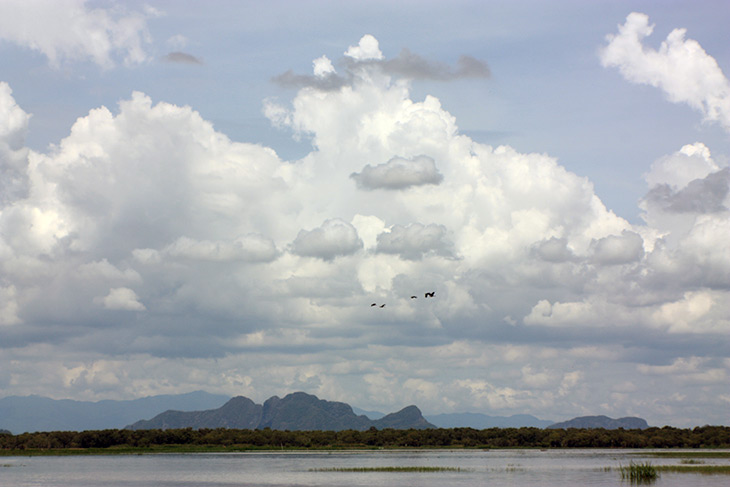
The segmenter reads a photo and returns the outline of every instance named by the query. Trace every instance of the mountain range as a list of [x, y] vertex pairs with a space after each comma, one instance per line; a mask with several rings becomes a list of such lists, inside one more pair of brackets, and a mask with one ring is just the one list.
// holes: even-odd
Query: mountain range
[[519, 427], [556, 428], [580, 427], [585, 428], [646, 428], [646, 421], [640, 418], [622, 418], [615, 420], [602, 416], [588, 416], [561, 423], [539, 419], [531, 415], [491, 416], [479, 413], [455, 413], [422, 416], [417, 407], [412, 406], [388, 415], [375, 411], [365, 411], [342, 403], [323, 401], [304, 393], [294, 393], [283, 398], [273, 397], [259, 405], [244, 397], [232, 397], [198, 391], [185, 394], [154, 396], [128, 401], [105, 400], [96, 402], [58, 400], [37, 396], [12, 396], [0, 399], [0, 429], [16, 433], [43, 431], [73, 431], [130, 428], [161, 421], [168, 427], [191, 427], [195, 424], [245, 428], [268, 427], [275, 429], [366, 429], [372, 426], [379, 428], [431, 427], [444, 428], [468, 427], [476, 429]]
[[271, 429], [282, 430], [327, 430], [334, 431], [350, 429], [363, 431], [371, 427], [382, 429], [386, 428], [403, 429], [424, 429], [437, 427], [424, 419], [419, 409], [412, 405], [374, 421], [363, 415], [357, 416], [346, 403], [320, 400], [316, 396], [297, 391], [282, 398], [274, 396], [265, 401], [263, 405], [255, 404], [252, 400], [242, 396], [234, 397], [218, 409], [188, 412], [178, 411], [166, 411], [149, 420], [142, 420], [128, 426], [129, 429], [166, 429], [192, 427], [196, 429], [205, 428]]
[[548, 426], [549, 429], [587, 428], [593, 428], [616, 429], [622, 428], [627, 429], [645, 429], [650, 427], [644, 419], [636, 417], [625, 417], [617, 419], [613, 419], [606, 416], [584, 416], [571, 419], [568, 421], [558, 423]]

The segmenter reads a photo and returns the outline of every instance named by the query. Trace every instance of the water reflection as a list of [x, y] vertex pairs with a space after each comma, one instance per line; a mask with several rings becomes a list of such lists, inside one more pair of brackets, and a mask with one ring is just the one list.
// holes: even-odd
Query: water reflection
[[[228, 453], [50, 457], [6, 457], [0, 460], [0, 484], [11, 486], [78, 487], [89, 486], [128, 487], [143, 486], [168, 487], [287, 486], [360, 487], [385, 486], [396, 487], [417, 485], [421, 487], [466, 486], [563, 486], [567, 485], [624, 486], [631, 484], [622, 478], [620, 467], [632, 463], [650, 462], [654, 465], [680, 464], [680, 458], [654, 457], [646, 450], [396, 450], [373, 451]], [[723, 487], [727, 485], [728, 475], [705, 475], [681, 473], [662, 473], [655, 483], [655, 487], [672, 486]], [[403, 467], [440, 467], [435, 471], [403, 471]], [[730, 458], [709, 459], [713, 464], [729, 465]]]

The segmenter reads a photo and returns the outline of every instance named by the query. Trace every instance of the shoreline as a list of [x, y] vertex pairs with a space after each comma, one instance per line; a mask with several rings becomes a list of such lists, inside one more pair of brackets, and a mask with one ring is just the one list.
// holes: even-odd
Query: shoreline
[[74, 448], [6, 450], [0, 450], [0, 457], [64, 456], [146, 455], [183, 454], [226, 453], [303, 453], [307, 452], [318, 453], [351, 453], [381, 451], [385, 452], [420, 451], [493, 451], [504, 450], [559, 451], [599, 450], [604, 452], [619, 451], [651, 456], [659, 458], [730, 458], [730, 449], [722, 448], [675, 448], [659, 449], [647, 447], [640, 448], [586, 447], [575, 448], [571, 447], [510, 447], [500, 448], [478, 447], [392, 447], [340, 446], [308, 448], [298, 447], [277, 448], [273, 447], [253, 447], [245, 445], [233, 446], [203, 445], [199, 446], [181, 445], [161, 445], [152, 447], [121, 447], [97, 448]]

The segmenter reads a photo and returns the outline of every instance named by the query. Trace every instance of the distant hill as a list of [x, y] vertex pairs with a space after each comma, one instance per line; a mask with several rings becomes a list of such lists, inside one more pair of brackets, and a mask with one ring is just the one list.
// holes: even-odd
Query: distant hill
[[648, 423], [644, 419], [636, 417], [626, 417], [617, 419], [613, 419], [606, 416], [586, 416], [574, 418], [568, 421], [553, 424], [547, 427], [551, 429], [584, 428], [584, 429], [591, 428], [617, 429], [621, 428], [628, 429], [645, 429], [649, 427]]
[[195, 429], [204, 428], [226, 428], [261, 429], [266, 428], [295, 431], [310, 430], [323, 430], [338, 431], [347, 429], [364, 430], [371, 428], [417, 429], [436, 428], [432, 424], [425, 420], [417, 407], [411, 406], [373, 421], [364, 415], [356, 415], [350, 406], [344, 403], [320, 400], [316, 396], [297, 391], [282, 398], [274, 396], [265, 401], [263, 405], [257, 405], [251, 400], [241, 396], [235, 397], [218, 409], [191, 412], [167, 411], [149, 420], [143, 420], [127, 426], [128, 429], [162, 429], [191, 427]]
[[230, 399], [230, 396], [216, 395], [197, 390], [188, 394], [151, 396], [134, 400], [104, 400], [96, 402], [69, 400], [58, 400], [37, 396], [11, 396], [0, 399], [0, 427], [16, 434], [41, 431], [75, 431], [109, 429], [118, 429], [142, 417], [150, 417], [172, 408], [189, 411], [218, 407]]
[[452, 413], [448, 414], [429, 415], [425, 417], [429, 422], [440, 428], [447, 428], [468, 427], [476, 429], [499, 428], [511, 428], [530, 427], [545, 428], [555, 423], [551, 420], [541, 420], [532, 415], [520, 414], [507, 417], [499, 416], [491, 416], [479, 413]]

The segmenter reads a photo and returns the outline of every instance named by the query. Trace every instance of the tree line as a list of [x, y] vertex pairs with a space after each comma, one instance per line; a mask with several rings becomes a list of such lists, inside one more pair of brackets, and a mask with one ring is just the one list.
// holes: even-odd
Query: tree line
[[730, 426], [707, 426], [685, 429], [666, 426], [662, 428], [634, 429], [543, 429], [531, 427], [515, 428], [493, 428], [480, 430], [469, 428], [406, 430], [371, 428], [365, 431], [350, 430], [338, 431], [289, 431], [266, 429], [254, 430], [225, 428], [126, 430], [112, 429], [76, 432], [69, 431], [38, 432], [18, 434], [0, 434], [0, 449], [6, 452], [24, 450], [108, 449], [117, 448], [151, 448], [163, 446], [206, 447], [244, 450], [258, 449], [393, 448], [405, 447], [420, 448], [513, 448], [517, 447], [542, 448], [730, 448]]

